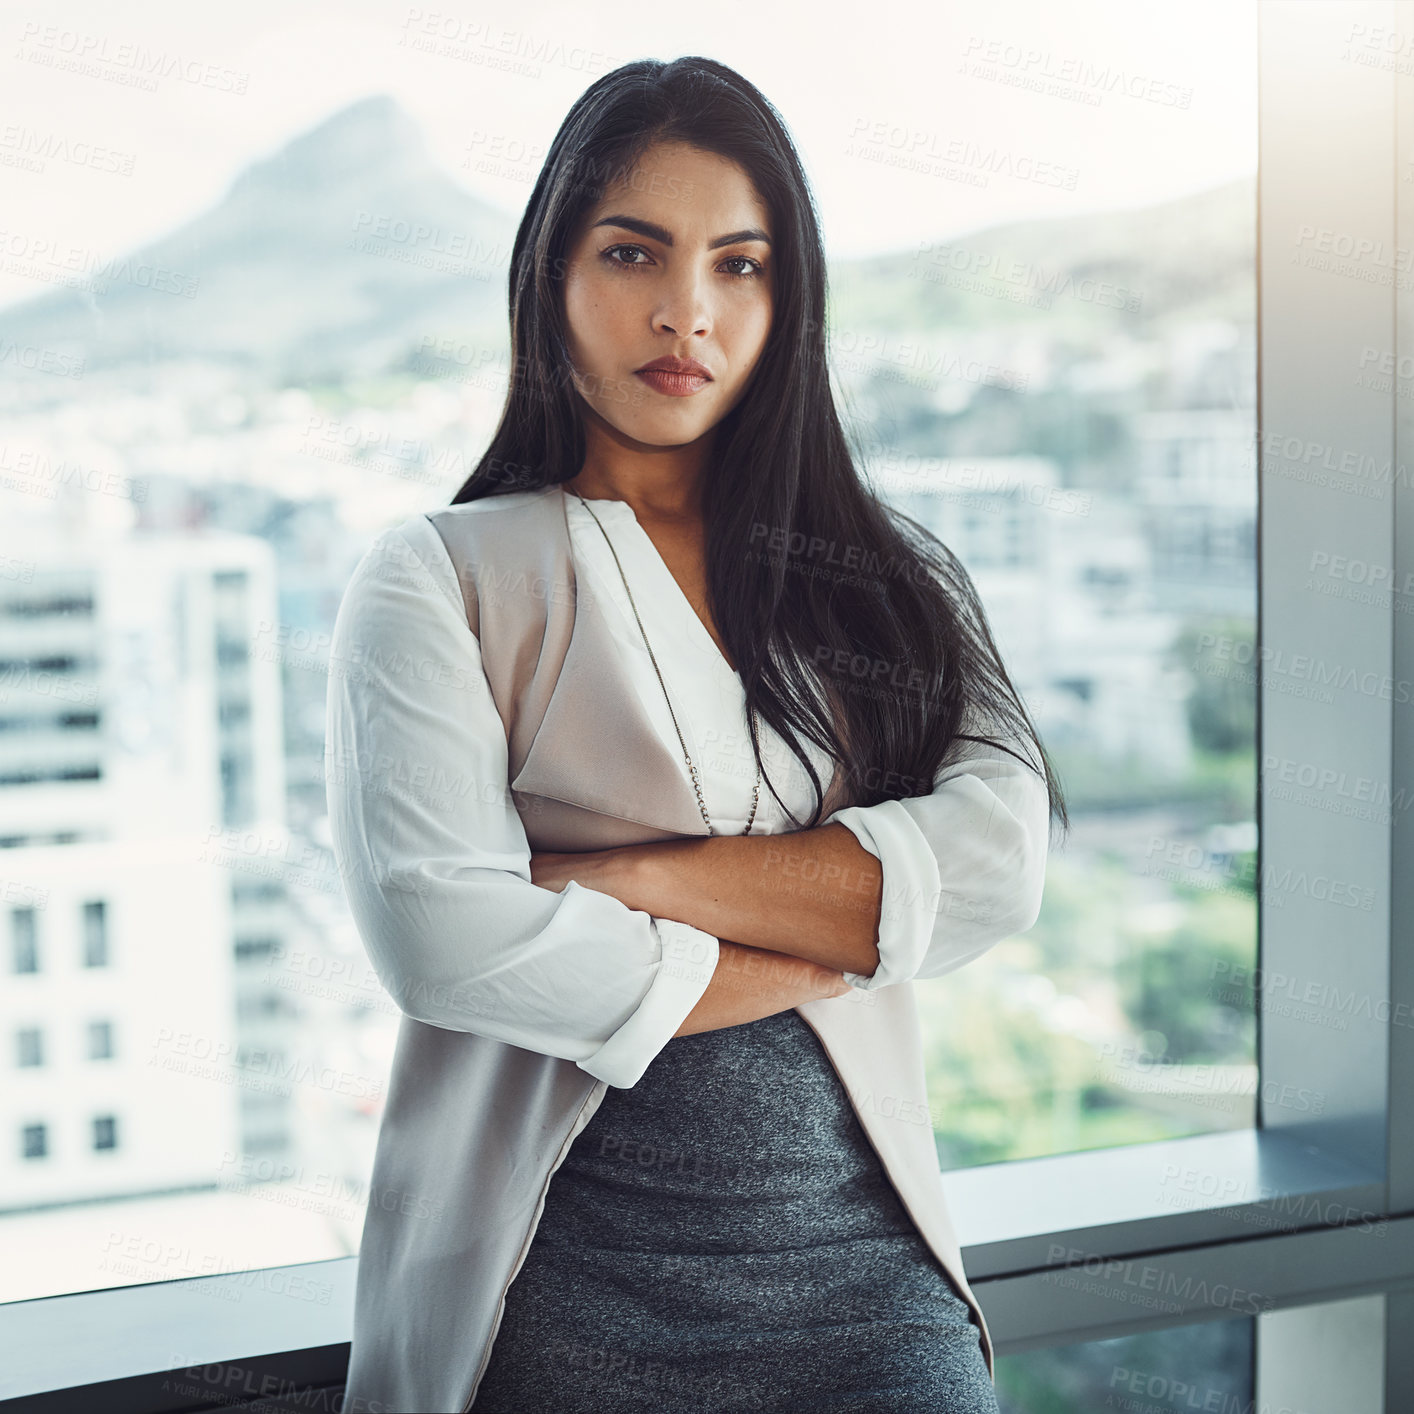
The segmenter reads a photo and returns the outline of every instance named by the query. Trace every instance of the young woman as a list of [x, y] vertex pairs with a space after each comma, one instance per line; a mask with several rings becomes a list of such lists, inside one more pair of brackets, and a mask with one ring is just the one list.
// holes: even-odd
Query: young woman
[[[943, 1207], [909, 980], [942, 975], [1036, 920], [1052, 817], [1066, 812], [1043, 749], [1001, 662], [966, 571], [935, 538], [870, 494], [850, 455], [832, 399], [825, 352], [825, 257], [805, 178], [781, 119], [752, 84], [721, 64], [695, 57], [624, 65], [586, 90], [556, 136], [518, 232], [509, 273], [513, 363], [505, 410], [488, 451], [449, 507], [387, 532], [354, 573], [336, 627], [330, 684], [330, 825], [355, 918], [379, 975], [404, 1011], [365, 1228], [347, 1397], [363, 1404], [521, 1414], [537, 1411], [995, 1411], [991, 1346]], [[408, 789], [441, 776], [475, 788]]]

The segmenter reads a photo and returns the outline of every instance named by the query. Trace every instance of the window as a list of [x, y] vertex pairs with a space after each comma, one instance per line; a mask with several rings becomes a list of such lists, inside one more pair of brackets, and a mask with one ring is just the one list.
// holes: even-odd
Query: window
[[106, 904], [103, 900], [85, 902], [83, 906], [84, 940], [84, 967], [103, 967], [109, 964]]
[[1257, 1322], [1250, 1318], [1198, 1323], [1098, 1341], [1047, 1347], [1003, 1357], [997, 1363], [996, 1384], [1001, 1414], [1092, 1414], [1098, 1410], [1135, 1411], [1256, 1411], [1255, 1344]]
[[[1065, 782], [1076, 828], [1053, 857], [1037, 927], [917, 992], [935, 1138], [968, 1270], [998, 1341], [1007, 1414], [1094, 1408], [1414, 1409], [1408, 1206], [1414, 1177], [1400, 1122], [1414, 1060], [1414, 250], [1410, 13], [1386, 0], [1017, 6], [881, 13], [862, 49], [857, 28], [811, 33], [834, 81], [797, 62], [799, 28], [757, 26], [763, 87], [781, 104], [821, 196], [829, 248], [832, 377], [861, 458], [885, 496], [934, 528], [972, 572], [1009, 667]], [[0, 898], [10, 914], [0, 1025], [13, 1042], [7, 1164], [0, 1164], [1, 1338], [21, 1394], [70, 1387], [75, 1348], [128, 1379], [142, 1326], [247, 1371], [258, 1354], [335, 1350], [328, 1313], [351, 1299], [361, 1206], [329, 1207], [318, 1187], [366, 1184], [397, 1015], [351, 935], [322, 827], [323, 646], [353, 557], [384, 524], [443, 502], [493, 425], [510, 351], [486, 330], [489, 287], [403, 258], [408, 245], [351, 251], [327, 236], [347, 216], [319, 177], [400, 207], [374, 220], [505, 251], [537, 165], [434, 173], [460, 140], [437, 114], [461, 113], [500, 150], [534, 148], [547, 111], [507, 65], [466, 86], [464, 59], [421, 49], [381, 70], [390, 46], [377, 23], [346, 27], [335, 17], [307, 42], [251, 13], [213, 30], [201, 6], [174, 10], [164, 32], [173, 50], [235, 68], [274, 45], [314, 80], [327, 114], [309, 122], [310, 88], [278, 77], [261, 88], [265, 129], [248, 135], [236, 95], [162, 78], [158, 95], [48, 63], [6, 59], [23, 131], [91, 145], [106, 132], [140, 152], [146, 231], [155, 218], [190, 294], [136, 287], [146, 262], [115, 173], [53, 156], [5, 220], [28, 238], [111, 254], [110, 287], [57, 288], [13, 260], [0, 272], [8, 341], [52, 366], [8, 365], [0, 389], [8, 437], [34, 455], [6, 462], [4, 526], [34, 562], [26, 582], [0, 574]], [[113, 1276], [81, 1224], [144, 1205], [143, 1238], [165, 1248], [199, 1247], [236, 1295], [316, 1264], [331, 1303], [196, 1301], [168, 1269]], [[532, 48], [553, 30], [569, 52], [689, 52], [656, 16], [532, 14]], [[175, 100], [228, 142], [198, 162], [212, 191], [191, 197], [189, 155], [171, 145]], [[330, 52], [343, 72], [384, 73], [394, 95], [344, 105], [320, 86]], [[418, 352], [451, 337], [485, 367], [433, 364]], [[83, 468], [59, 499], [39, 468]], [[84, 350], [104, 377], [57, 377]], [[46, 1203], [44, 1244], [13, 1257]], [[1235, 1309], [1235, 1292], [1258, 1297], [1258, 1312]]]
[[[1152, 56], [1156, 66], [1185, 64], [1207, 114], [1112, 95], [1092, 106], [1061, 84], [1016, 90], [1016, 119], [1083, 132], [1084, 182], [1107, 196], [1075, 209], [1047, 194], [1030, 222], [1000, 221], [922, 243], [893, 282], [917, 295], [889, 297], [870, 265], [849, 264], [838, 293], [840, 342], [880, 349], [875, 369], [848, 364], [839, 376], [851, 400], [880, 414], [868, 437], [876, 482], [886, 497], [942, 538], [970, 571], [1011, 675], [1037, 723], [1066, 789], [1073, 825], [1064, 850], [1053, 849], [1039, 924], [951, 975], [915, 987], [924, 1027], [936, 1138], [945, 1169], [1251, 1128], [1258, 1118], [1257, 1014], [1249, 980], [1257, 964], [1258, 895], [1250, 854], [1234, 865], [1216, 856], [1217, 841], [1237, 829], [1255, 837], [1258, 808], [1256, 686], [1215, 660], [1214, 644], [1255, 643], [1257, 614], [1257, 266], [1255, 9], [1244, 5], [1185, 13], [1186, 42], [1226, 55], [1227, 81], [1202, 86], [1199, 50]], [[1005, 370], [954, 401], [872, 381], [902, 345]], [[1161, 203], [1133, 197], [1137, 133], [1184, 178]], [[953, 77], [978, 102], [1010, 79], [1000, 58]], [[1027, 30], [1003, 8], [986, 26], [1000, 53], [1024, 53]], [[1136, 9], [1100, 48], [1112, 60], [1150, 24]], [[1052, 15], [1057, 59], [1078, 16]], [[1097, 73], [1104, 62], [1080, 46], [1072, 56], [1075, 71]], [[894, 180], [903, 194], [914, 180], [903, 168]]]
[[25, 1027], [16, 1032], [16, 1065], [21, 1068], [38, 1067], [44, 1065], [43, 1052], [43, 1033], [39, 1027]]
[[12, 970], [18, 974], [39, 972], [37, 913], [32, 906], [11, 909]]
[[101, 1020], [88, 1023], [88, 1059], [93, 1060], [110, 1059], [114, 1056], [113, 1025], [111, 1021]]

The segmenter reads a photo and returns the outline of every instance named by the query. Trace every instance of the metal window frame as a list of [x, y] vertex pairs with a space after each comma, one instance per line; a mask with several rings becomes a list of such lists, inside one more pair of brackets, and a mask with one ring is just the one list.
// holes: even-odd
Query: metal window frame
[[[1387, 569], [1395, 586], [1414, 571], [1414, 492], [1400, 485], [1414, 448], [1414, 378], [1391, 377], [1385, 390], [1357, 383], [1362, 372], [1414, 349], [1414, 269], [1399, 270], [1414, 243], [1414, 0], [1259, 0], [1258, 346], [1260, 880], [1259, 1128], [987, 1166], [944, 1175], [950, 1207], [1000, 1354], [1240, 1315], [1266, 1315], [1379, 1293], [1385, 1328], [1376, 1333], [1384, 1408], [1414, 1408], [1414, 1343], [1391, 1338], [1414, 1321], [1414, 1106], [1393, 1104], [1414, 1081], [1414, 822], [1396, 830], [1404, 797], [1414, 792], [1414, 652], [1414, 593], [1366, 602], [1348, 575], [1333, 595], [1307, 588], [1316, 555], [1342, 556]], [[198, 1408], [197, 1387], [227, 1408], [301, 1388], [332, 1409], [348, 1356], [356, 1258], [249, 1273], [115, 1289], [0, 1305], [0, 1394], [6, 1410], [68, 1409], [76, 1399], [120, 1413]], [[1370, 890], [1371, 909], [1300, 900], [1266, 886], [1279, 869]], [[1329, 1368], [1330, 1353], [1311, 1341], [1312, 1384], [1302, 1385], [1303, 1342], [1271, 1329], [1285, 1388], [1315, 1388], [1316, 1361]], [[335, 1293], [324, 1307], [283, 1296], [315, 1276]], [[1387, 818], [1361, 819], [1370, 783], [1393, 801]], [[1351, 998], [1378, 1015], [1347, 1015], [1345, 1030], [1328, 1023]], [[1379, 491], [1378, 467], [1398, 470]]]

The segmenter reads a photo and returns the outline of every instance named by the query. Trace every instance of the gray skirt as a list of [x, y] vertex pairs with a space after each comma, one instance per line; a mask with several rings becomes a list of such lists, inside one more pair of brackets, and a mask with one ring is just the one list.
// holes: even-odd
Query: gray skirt
[[903, 1208], [818, 1038], [796, 1011], [788, 1010], [755, 1022], [671, 1039], [632, 1089], [610, 1087], [549, 1184], [544, 1209], [524, 1263], [510, 1286], [487, 1368], [472, 1407], [476, 1414], [626, 1414], [734, 1414], [738, 1411], [996, 1414], [998, 1404], [969, 1308]]

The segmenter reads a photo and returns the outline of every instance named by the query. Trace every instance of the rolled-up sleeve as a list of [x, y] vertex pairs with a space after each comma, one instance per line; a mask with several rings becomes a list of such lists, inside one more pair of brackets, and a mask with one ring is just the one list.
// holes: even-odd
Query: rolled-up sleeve
[[454, 567], [431, 521], [419, 515], [379, 535], [356, 566], [340, 604], [331, 641], [324, 771], [333, 850], [355, 924], [379, 980], [404, 1014], [434, 1026], [474, 1033], [572, 1062], [610, 1086], [631, 1087], [700, 999], [717, 967], [718, 938], [685, 923], [651, 916], [574, 880], [557, 893], [531, 882], [529, 841], [509, 790], [507, 737], [482, 668], [479, 643], [467, 620]]
[[873, 974], [843, 973], [855, 988], [867, 990], [913, 980], [939, 977], [971, 961], [999, 941], [1031, 928], [1039, 917], [1048, 851], [1050, 813], [1045, 780], [1025, 763], [994, 747], [969, 742], [936, 776], [932, 794], [837, 810], [824, 823], [844, 824], [882, 865], [882, 900], [877, 942], [879, 962]]

